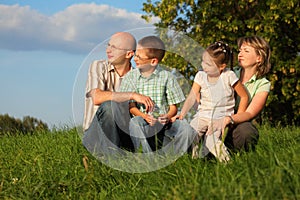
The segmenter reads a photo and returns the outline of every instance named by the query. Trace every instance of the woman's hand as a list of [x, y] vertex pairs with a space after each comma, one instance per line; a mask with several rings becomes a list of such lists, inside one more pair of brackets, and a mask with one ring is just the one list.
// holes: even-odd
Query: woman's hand
[[224, 133], [226, 127], [230, 124], [231, 124], [231, 120], [229, 116], [227, 116], [220, 119], [214, 120], [213, 121], [213, 122], [209, 124], [207, 134], [211, 134], [217, 131], [221, 131], [221, 133]]

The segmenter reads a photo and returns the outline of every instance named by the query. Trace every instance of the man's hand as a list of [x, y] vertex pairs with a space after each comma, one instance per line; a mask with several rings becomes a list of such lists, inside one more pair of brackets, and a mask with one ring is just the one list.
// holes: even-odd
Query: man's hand
[[91, 97], [93, 101], [94, 102], [98, 95], [99, 96], [101, 92], [99, 89], [94, 89], [90, 90], [90, 91], [86, 93], [86, 98], [87, 98]]
[[93, 94], [95, 90], [95, 89], [91, 90], [90, 91], [86, 93], [86, 98], [89, 98], [93, 96], [95, 94]]
[[154, 103], [150, 97], [140, 94], [136, 93], [133, 93], [132, 99], [139, 103], [144, 104], [146, 109], [146, 112], [152, 112], [154, 108]]

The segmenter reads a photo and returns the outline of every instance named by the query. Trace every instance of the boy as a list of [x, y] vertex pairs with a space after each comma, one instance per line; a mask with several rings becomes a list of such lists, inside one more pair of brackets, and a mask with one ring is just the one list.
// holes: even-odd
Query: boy
[[[154, 101], [156, 110], [154, 108], [153, 112], [146, 112], [142, 105], [135, 102], [134, 101], [130, 102], [130, 113], [134, 116], [130, 121], [129, 130], [136, 152], [142, 143], [143, 152], [151, 152], [156, 149], [152, 139], [158, 134], [163, 134], [164, 138], [163, 145], [163, 151], [172, 151], [176, 153], [181, 153], [185, 152], [196, 134], [194, 130], [190, 127], [186, 121], [177, 120], [171, 124], [170, 120], [177, 114], [177, 108], [176, 104], [183, 102], [185, 99], [184, 95], [175, 77], [169, 72], [163, 69], [158, 65], [165, 55], [165, 46], [162, 40], [155, 36], [148, 36], [139, 40], [134, 58], [137, 68], [129, 72], [124, 78], [121, 85], [120, 91], [124, 92], [133, 91], [148, 96]], [[167, 145], [171, 140], [174, 145]]]

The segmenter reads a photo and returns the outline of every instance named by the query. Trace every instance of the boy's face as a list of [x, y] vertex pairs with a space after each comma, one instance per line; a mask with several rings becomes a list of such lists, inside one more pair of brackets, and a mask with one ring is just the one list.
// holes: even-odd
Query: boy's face
[[206, 72], [208, 76], [213, 77], [219, 76], [220, 74], [220, 70], [213, 60], [211, 56], [205, 51], [203, 54], [202, 58], [202, 62], [201, 64], [204, 71], [205, 72]]
[[140, 69], [144, 68], [151, 65], [151, 62], [152, 58], [149, 58], [147, 55], [147, 51], [146, 49], [142, 49], [138, 44], [137, 49], [135, 53], [134, 60], [136, 64], [136, 67]]

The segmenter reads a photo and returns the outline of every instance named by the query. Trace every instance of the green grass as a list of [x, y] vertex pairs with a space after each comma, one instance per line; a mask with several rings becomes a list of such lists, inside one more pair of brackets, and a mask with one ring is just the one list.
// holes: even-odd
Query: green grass
[[[276, 128], [265, 126], [259, 127], [260, 135], [260, 140], [255, 152], [235, 154], [230, 162], [226, 165], [213, 160], [193, 160], [186, 154], [170, 165], [157, 171], [139, 174], [134, 174], [115, 170], [103, 164], [90, 155], [81, 144], [80, 137], [74, 129], [52, 131], [48, 133], [37, 133], [33, 135], [4, 136], [0, 138], [0, 199], [300, 199], [300, 127]], [[88, 157], [88, 168], [83, 167], [83, 156]]]

